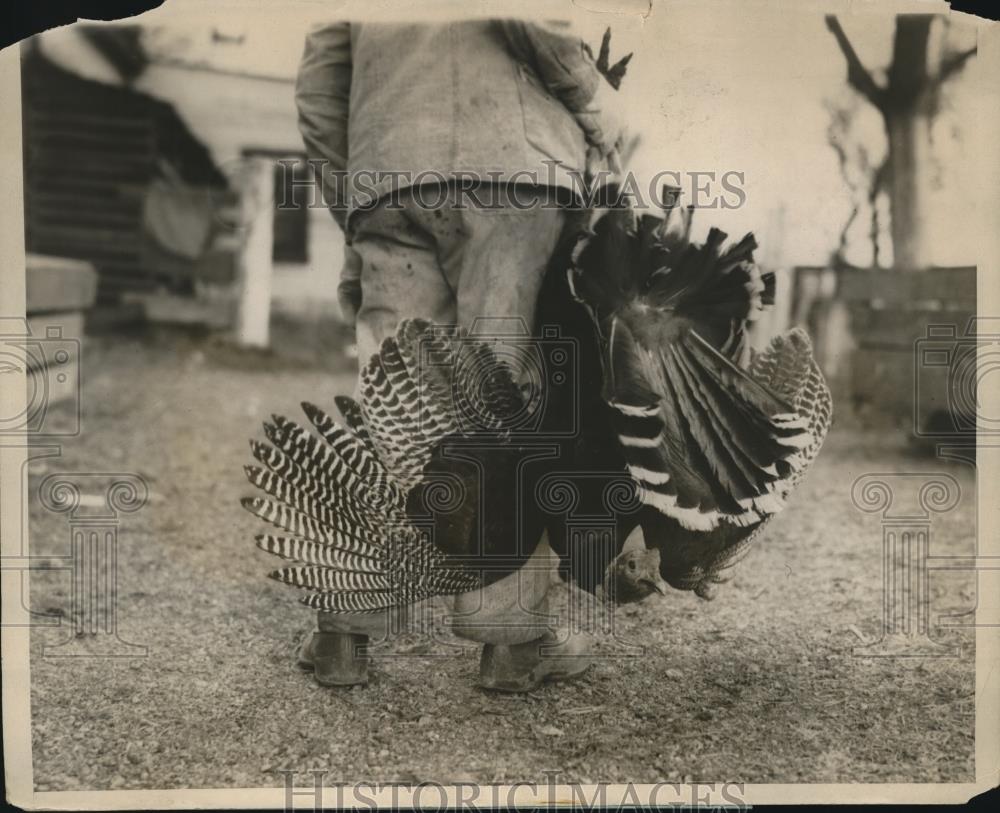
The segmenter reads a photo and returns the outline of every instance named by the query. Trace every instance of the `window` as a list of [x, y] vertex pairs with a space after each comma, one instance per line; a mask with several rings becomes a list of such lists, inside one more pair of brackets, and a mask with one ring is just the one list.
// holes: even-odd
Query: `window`
[[272, 258], [274, 262], [293, 263], [308, 263], [308, 207], [311, 181], [311, 171], [304, 154], [281, 158], [275, 164], [275, 208], [273, 224], [273, 245]]

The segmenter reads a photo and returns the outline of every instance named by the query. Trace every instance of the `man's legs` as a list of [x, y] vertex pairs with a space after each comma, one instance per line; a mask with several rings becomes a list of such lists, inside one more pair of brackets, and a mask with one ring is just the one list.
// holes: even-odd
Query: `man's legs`
[[[456, 208], [454, 194], [446, 207], [424, 208], [409, 190], [400, 194], [401, 210], [382, 206], [358, 216], [353, 246], [362, 259], [361, 281], [362, 301], [357, 316], [358, 362], [363, 365], [404, 318], [418, 317], [445, 324], [458, 323], [471, 329], [479, 318], [479, 329], [532, 330], [538, 291], [567, 218], [565, 211], [540, 205], [548, 192], [517, 189], [518, 206], [504, 193], [499, 196], [499, 208], [482, 210], [466, 199], [466, 208]], [[556, 635], [548, 610], [547, 593], [554, 564], [552, 551], [544, 539], [521, 570], [480, 590], [448, 598], [453, 630], [461, 638], [484, 643], [480, 679], [485, 687], [515, 691], [529, 690], [547, 678], [567, 677], [579, 673], [588, 665], [586, 641], [581, 636]], [[335, 685], [365, 682], [368, 662], [358, 651], [372, 637], [385, 638], [406, 616], [401, 613], [358, 616], [319, 613], [319, 631], [304, 648], [302, 661], [315, 667], [319, 682]], [[437, 199], [437, 190], [424, 200]]]
[[[520, 187], [516, 189], [483, 190], [482, 199], [487, 201], [492, 190], [497, 208], [478, 208], [470, 196], [460, 201], [465, 207], [437, 212], [413, 208], [411, 217], [436, 240], [444, 276], [456, 291], [458, 322], [467, 328], [516, 336], [519, 330], [533, 331], [536, 305], [541, 284], [567, 220], [567, 212], [555, 206], [549, 190]], [[518, 571], [482, 589], [451, 597], [446, 602], [452, 614], [452, 630], [458, 636], [484, 644], [480, 673], [481, 683], [488, 688], [513, 691], [531, 690], [544, 680], [580, 674], [589, 664], [587, 640], [583, 636], [555, 633], [556, 619], [550, 615], [547, 594], [556, 558], [544, 538], [525, 565]], [[524, 384], [528, 370], [516, 354], [504, 357], [515, 365], [514, 375]]]
[[[361, 259], [361, 305], [357, 313], [356, 332], [359, 367], [363, 367], [385, 338], [394, 334], [402, 319], [419, 317], [442, 323], [453, 323], [456, 318], [454, 293], [441, 272], [433, 239], [408, 219], [403, 211], [389, 209], [384, 202], [372, 211], [357, 214], [353, 247]], [[349, 685], [367, 682], [368, 659], [365, 650], [371, 640], [383, 640], [402, 629], [407, 617], [407, 608], [389, 612], [355, 615], [318, 612], [318, 631], [304, 644], [299, 654], [299, 665], [314, 670], [317, 681], [325, 685]]]

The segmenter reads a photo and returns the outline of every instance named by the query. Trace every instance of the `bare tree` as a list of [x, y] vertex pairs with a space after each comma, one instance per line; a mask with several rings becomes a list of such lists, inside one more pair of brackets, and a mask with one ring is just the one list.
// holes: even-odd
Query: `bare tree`
[[931, 123], [939, 108], [941, 89], [945, 82], [958, 73], [976, 52], [976, 48], [943, 54], [935, 66], [930, 65], [929, 42], [932, 22], [941, 15], [917, 14], [897, 15], [892, 55], [884, 84], [879, 84], [860, 60], [838, 19], [831, 15], [826, 17], [826, 23], [846, 60], [848, 84], [881, 114], [888, 141], [886, 160], [874, 173], [871, 200], [875, 200], [884, 184], [889, 200], [894, 264], [897, 268], [918, 269], [929, 264], [928, 225], [932, 212], [932, 197], [926, 179], [929, 161]]
[[841, 230], [836, 247], [831, 257], [831, 263], [835, 266], [849, 265], [847, 254], [851, 231], [864, 211], [867, 215], [869, 224], [868, 237], [871, 250], [871, 266], [880, 266], [880, 241], [882, 237], [882, 227], [880, 222], [878, 200], [883, 190], [883, 179], [886, 162], [884, 157], [875, 165], [869, 146], [865, 139], [854, 136], [859, 101], [852, 99], [842, 101], [830, 99], [823, 103], [831, 119], [826, 132], [827, 142], [836, 154], [841, 175], [850, 193], [852, 205], [851, 211]]

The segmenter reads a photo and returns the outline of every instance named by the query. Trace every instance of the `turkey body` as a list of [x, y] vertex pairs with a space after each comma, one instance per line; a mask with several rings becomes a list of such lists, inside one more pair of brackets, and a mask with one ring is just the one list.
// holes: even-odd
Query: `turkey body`
[[588, 543], [569, 534], [565, 516], [550, 516], [549, 537], [562, 560], [560, 573], [592, 592], [634, 529], [641, 526], [646, 547], [658, 550], [661, 577], [672, 586], [709, 598], [799, 481], [822, 445], [832, 415], [829, 392], [812, 357], [808, 337], [798, 329], [775, 339], [763, 354], [754, 354], [747, 345], [747, 326], [774, 298], [774, 276], [760, 273], [752, 263], [753, 239], [750, 235], [724, 251], [725, 235], [713, 229], [703, 247], [688, 243], [686, 230], [669, 232], [665, 221], [614, 208], [597, 221], [594, 232], [576, 250], [562, 245], [543, 287], [538, 306], [538, 325], [553, 325], [578, 348], [580, 386], [575, 393], [563, 393], [562, 421], [579, 411], [579, 434], [563, 448], [569, 469], [578, 472], [579, 502], [600, 515], [608, 486], [626, 472], [633, 492], [603, 525], [612, 529]]

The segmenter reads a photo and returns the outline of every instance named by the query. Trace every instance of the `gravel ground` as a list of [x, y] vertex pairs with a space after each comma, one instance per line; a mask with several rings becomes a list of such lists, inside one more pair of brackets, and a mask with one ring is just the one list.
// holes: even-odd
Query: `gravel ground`
[[[710, 604], [680, 591], [617, 612], [618, 639], [600, 642], [603, 657], [583, 679], [521, 696], [493, 696], [474, 687], [478, 656], [436, 625], [434, 636], [405, 635], [378, 651], [370, 686], [348, 690], [325, 690], [291, 665], [292, 647], [313, 625], [291, 590], [262, 577], [274, 562], [251, 543], [259, 523], [239, 507], [237, 498], [250, 492], [240, 469], [250, 458], [246, 443], [272, 411], [295, 416], [299, 399], [331, 405], [334, 394], [351, 390], [351, 361], [340, 357], [286, 361], [267, 354], [242, 354], [205, 338], [159, 334], [91, 340], [86, 350], [84, 434], [64, 447], [63, 456], [33, 465], [32, 478], [60, 471], [133, 471], [150, 483], [150, 503], [121, 523], [118, 619], [121, 639], [148, 647], [148, 657], [122, 660], [42, 657], [42, 646], [66, 639], [66, 629], [41, 628], [32, 633], [32, 709], [36, 790], [261, 787], [283, 783], [275, 770], [327, 770], [326, 780], [543, 782], [545, 770], [559, 770], [559, 781], [904, 782], [972, 781], [974, 768], [974, 657], [972, 636], [963, 630], [944, 633], [963, 653], [953, 658], [882, 659], [853, 657], [852, 648], [879, 635], [881, 597], [881, 531], [877, 517], [860, 513], [850, 502], [851, 483], [863, 472], [948, 471], [963, 485], [963, 504], [935, 521], [932, 554], [972, 554], [975, 548], [974, 477], [971, 467], [914, 457], [893, 434], [836, 428], [797, 497]], [[932, 615], [975, 607], [975, 584], [968, 574], [931, 575]], [[53, 557], [67, 552], [67, 519], [44, 511], [32, 500], [32, 554]], [[32, 608], [40, 612], [70, 613], [69, 580], [64, 572], [32, 576]]]

